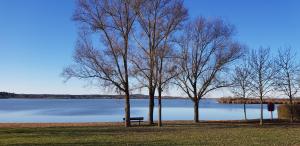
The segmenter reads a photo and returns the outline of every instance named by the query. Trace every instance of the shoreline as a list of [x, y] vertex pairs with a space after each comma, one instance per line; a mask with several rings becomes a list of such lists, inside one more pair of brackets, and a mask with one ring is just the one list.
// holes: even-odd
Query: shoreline
[[[62, 94], [19, 94], [4, 92], [0, 92], [0, 99], [124, 99], [124, 95], [99, 95], [95, 94], [85, 95], [80, 95]], [[132, 94], [130, 98], [131, 99], [149, 99], [148, 96], [149, 95], [139, 94]], [[161, 98], [166, 99], [188, 99], [190, 98], [175, 96], [164, 96]], [[157, 96], [155, 96], [155, 99], [157, 99]]]
[[[65, 123], [0, 123], [0, 128], [28, 128], [47, 127], [122, 127], [124, 126], [124, 122], [76, 122], [67, 122]], [[199, 123], [195, 123], [191, 120], [171, 120], [163, 121], [163, 124], [167, 126], [168, 125], [259, 125], [259, 119], [251, 119], [246, 121], [244, 120], [210, 120], [200, 121]], [[289, 122], [289, 120], [273, 119], [274, 120], [269, 119], [265, 119], [264, 122], [268, 125], [300, 125], [300, 121], [296, 121], [292, 123]], [[140, 127], [151, 126], [145, 121], [140, 123], [142, 124], [139, 126], [138, 123], [132, 123], [133, 128], [134, 127]], [[157, 121], [155, 121], [155, 122], [152, 126], [155, 127]]]
[[[223, 104], [260, 104], [260, 102], [261, 102], [259, 98], [239, 98], [227, 97], [223, 97], [218, 99], [218, 103]], [[289, 104], [289, 99], [285, 98], [267, 98], [263, 99], [263, 104], [267, 104], [271, 102], [271, 103], [278, 104]], [[297, 98], [293, 100], [294, 104], [300, 104], [300, 98]]]

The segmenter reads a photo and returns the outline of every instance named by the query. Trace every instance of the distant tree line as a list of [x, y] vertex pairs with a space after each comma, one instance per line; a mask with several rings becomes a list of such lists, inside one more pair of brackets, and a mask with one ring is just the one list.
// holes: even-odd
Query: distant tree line
[[13, 97], [17, 95], [14, 93], [4, 92], [0, 92], [0, 98], [5, 98], [9, 96], [9, 97]]
[[[218, 103], [225, 104], [260, 104], [260, 100], [261, 99], [252, 97], [246, 98], [244, 98], [235, 96], [228, 96], [226, 97], [222, 97], [217, 99]], [[289, 104], [290, 102], [289, 98], [277, 98], [269, 97], [264, 99], [263, 98], [263, 103], [266, 104], [271, 103], [271, 102], [275, 104]], [[300, 104], [300, 98], [296, 98], [293, 100], [294, 104]], [[245, 119], [247, 119], [246, 117]]]
[[[161, 114], [162, 106], [162, 94], [170, 87], [177, 87], [190, 98], [194, 105], [194, 121], [199, 123], [199, 101], [209, 93], [221, 88], [231, 87], [236, 95], [245, 98], [251, 95], [258, 97], [262, 100], [267, 94], [275, 88], [287, 94], [290, 98], [294, 98], [296, 86], [296, 71], [289, 70], [294, 63], [286, 52], [281, 52], [281, 57], [276, 61], [271, 60], [269, 49], [260, 49], [247, 54], [246, 47], [234, 39], [235, 31], [234, 26], [220, 19], [208, 19], [200, 16], [193, 19], [188, 17], [188, 12], [184, 5], [182, 0], [78, 0], [76, 9], [73, 18], [79, 25], [79, 35], [74, 56], [74, 64], [64, 69], [63, 74], [68, 80], [73, 77], [100, 82], [101, 86], [112, 89], [125, 96], [125, 127], [130, 126], [130, 96], [132, 91], [140, 89], [147, 89], [149, 94], [149, 108], [148, 123], [153, 125], [154, 96], [158, 94], [158, 126], [162, 126]], [[235, 62], [242, 58], [244, 63], [233, 69]], [[232, 73], [232, 78], [227, 77]], [[235, 73], [230, 72], [235, 69]]]

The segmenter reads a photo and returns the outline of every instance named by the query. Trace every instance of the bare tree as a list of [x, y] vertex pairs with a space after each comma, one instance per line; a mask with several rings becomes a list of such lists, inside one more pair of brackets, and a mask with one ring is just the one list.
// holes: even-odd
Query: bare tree
[[178, 41], [179, 47], [181, 50], [180, 69], [180, 75], [175, 79], [178, 81], [174, 82], [182, 89], [194, 103], [194, 121], [199, 123], [199, 102], [201, 98], [202, 98], [210, 92], [223, 87], [227, 87], [229, 84], [221, 77], [228, 65], [232, 62], [240, 57], [243, 51], [243, 50], [240, 44], [233, 41], [232, 38], [234, 30], [232, 26], [219, 19], [212, 20], [208, 20], [204, 18], [198, 18], [191, 22], [186, 26], [184, 31], [182, 35]]
[[285, 96], [289, 97], [290, 109], [291, 116], [289, 121], [293, 122], [294, 106], [293, 101], [300, 88], [298, 83], [300, 67], [297, 61], [296, 60], [296, 53], [292, 52], [291, 53], [292, 48], [286, 48], [278, 51], [278, 58], [276, 61], [276, 63], [278, 67], [278, 73], [276, 77], [276, 83], [275, 85], [277, 90], [283, 93], [284, 93]]
[[129, 75], [128, 54], [130, 50], [129, 42], [131, 33], [136, 16], [133, 8], [137, 6], [135, 1], [127, 0], [79, 0], [77, 4], [77, 8], [74, 16], [74, 20], [80, 23], [85, 28], [94, 34], [98, 34], [101, 39], [101, 49], [96, 48], [91, 40], [87, 38], [87, 33], [83, 34], [78, 42], [74, 58], [75, 64], [65, 69], [63, 75], [67, 78], [75, 77], [81, 79], [93, 79], [101, 81], [102, 85], [106, 87], [115, 87], [117, 91], [125, 95], [125, 125], [126, 127], [130, 126], [130, 106]]
[[157, 51], [164, 43], [178, 28], [182, 21], [186, 19], [187, 15], [187, 10], [183, 6], [183, 2], [178, 0], [172, 0], [174, 1], [166, 0], [142, 0], [140, 7], [136, 8], [137, 13], [138, 17], [137, 18], [139, 25], [139, 34], [134, 35], [135, 37], [136, 43], [139, 49], [133, 54], [132, 61], [136, 70], [135, 69], [135, 73], [142, 86], [148, 88], [149, 92], [149, 124], [153, 124], [154, 97], [158, 84], [159, 69], [157, 67]]
[[[232, 81], [232, 92], [235, 96], [240, 97], [246, 99], [249, 95], [251, 91], [250, 88], [250, 74], [249, 65], [246, 63], [248, 62], [242, 61], [244, 62], [235, 67], [235, 70], [233, 74]], [[244, 102], [243, 106], [244, 112], [244, 116], [245, 120], [247, 120], [246, 103]]]
[[268, 48], [260, 48], [257, 50], [253, 50], [250, 57], [249, 61], [249, 65], [251, 73], [250, 77], [251, 93], [255, 96], [260, 98], [261, 111], [260, 114], [260, 125], [263, 125], [263, 98], [267, 96], [269, 92], [273, 91], [274, 87], [274, 81], [277, 70], [273, 59], [271, 58], [270, 53], [270, 49]]
[[158, 85], [157, 89], [158, 93], [158, 126], [161, 127], [162, 125], [162, 101], [162, 92], [167, 89], [168, 89], [169, 85], [174, 78], [178, 75], [178, 67], [175, 61], [178, 57], [176, 55], [173, 49], [173, 48], [166, 44], [158, 49], [157, 54], [157, 63], [156, 63], [158, 70]]

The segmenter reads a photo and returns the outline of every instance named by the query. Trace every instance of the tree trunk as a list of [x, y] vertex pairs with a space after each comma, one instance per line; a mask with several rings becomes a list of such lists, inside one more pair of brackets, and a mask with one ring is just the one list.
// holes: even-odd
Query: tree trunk
[[244, 117], [247, 122], [247, 117], [246, 108], [246, 104], [244, 102]]
[[125, 82], [126, 80], [125, 87], [125, 127], [129, 127], [131, 126], [130, 117], [130, 96], [129, 87], [128, 70], [127, 58], [128, 48], [128, 37], [125, 37], [125, 45], [126, 43], [125, 50], [125, 57], [123, 57], [123, 60], [125, 72]]
[[294, 106], [291, 96], [290, 99], [290, 111], [291, 115], [290, 118], [290, 122], [293, 123], [294, 117]]
[[162, 114], [162, 107], [161, 100], [162, 96], [161, 98], [161, 91], [162, 93], [161, 89], [159, 89], [158, 94], [159, 94], [158, 97], [158, 127], [161, 127], [162, 126], [162, 122], [161, 117], [162, 117], [161, 112]]
[[153, 119], [154, 105], [154, 96], [155, 96], [153, 92], [152, 91], [151, 93], [152, 89], [149, 94], [149, 106], [148, 121], [149, 125], [152, 125], [153, 123]]
[[130, 102], [129, 97], [130, 99], [129, 92], [130, 91], [126, 91], [125, 100], [125, 127], [130, 127], [131, 126], [130, 119]]
[[260, 110], [261, 108], [260, 119], [260, 124], [262, 127], [263, 123], [263, 100], [261, 98]]
[[196, 100], [194, 102], [194, 122], [197, 123], [199, 122], [199, 102], [200, 101]]

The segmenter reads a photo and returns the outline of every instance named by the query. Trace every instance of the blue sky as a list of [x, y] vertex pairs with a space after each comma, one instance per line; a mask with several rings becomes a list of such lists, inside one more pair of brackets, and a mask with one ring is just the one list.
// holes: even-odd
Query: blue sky
[[[77, 35], [77, 28], [76, 23], [70, 20], [75, 8], [75, 1], [71, 0], [0, 0], [0, 91], [6, 91], [20, 93], [46, 93], [69, 94], [90, 94], [107, 93], [105, 91], [93, 86], [88, 86], [88, 83], [74, 79], [64, 84], [63, 79], [60, 75], [63, 68], [72, 63], [72, 57]], [[219, 17], [235, 25], [237, 32], [236, 39], [252, 48], [257, 48], [260, 46], [271, 47], [274, 53], [279, 47], [290, 46], [296, 50], [300, 49], [300, 8], [300, 1], [294, 0], [193, 0], [186, 0], [185, 4], [189, 11], [190, 17], [204, 16], [210, 18], [214, 18]], [[171, 96], [179, 93], [176, 92], [169, 92]]]

